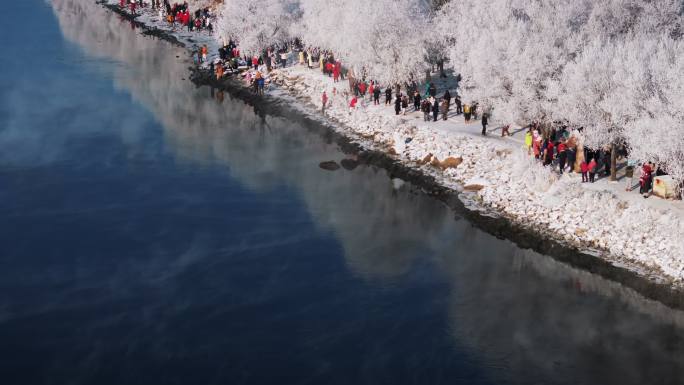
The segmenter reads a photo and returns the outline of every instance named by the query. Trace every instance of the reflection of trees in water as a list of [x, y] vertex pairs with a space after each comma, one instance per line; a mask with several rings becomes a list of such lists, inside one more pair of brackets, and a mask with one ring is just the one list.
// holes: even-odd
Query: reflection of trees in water
[[450, 305], [451, 332], [459, 340], [473, 347], [486, 362], [495, 357], [509, 363], [508, 369], [516, 372], [515, 378], [525, 378], [530, 367], [540, 368], [548, 378], [554, 375], [567, 382], [648, 383], [660, 378], [681, 379], [682, 335], [682, 314], [642, 298], [629, 289], [494, 238], [472, 227], [465, 221], [456, 222], [449, 211], [437, 202], [403, 187], [396, 193], [388, 177], [373, 175], [384, 172], [373, 167], [360, 167], [353, 172], [339, 171], [332, 173], [317, 168], [319, 162], [342, 157], [333, 145], [326, 144], [318, 134], [308, 132], [296, 123], [274, 116], [256, 117], [251, 107], [226, 95], [222, 103], [207, 100], [219, 95], [206, 88], [196, 89], [187, 79], [187, 66], [184, 51], [151, 39], [144, 39], [90, 1], [54, 0], [55, 9], [65, 35], [96, 55], [121, 61], [129, 65], [116, 70], [116, 81], [148, 107], [164, 123], [166, 141], [178, 159], [185, 162], [226, 165], [233, 176], [255, 191], [270, 191], [285, 187], [298, 191], [319, 227], [334, 233], [344, 247], [347, 262], [354, 271], [371, 280], [396, 279], [408, 271], [416, 258], [429, 258], [450, 280], [453, 293]]
[[654, 379], [678, 379], [683, 374], [682, 313], [639, 297], [631, 290], [588, 273], [569, 268], [556, 261], [532, 252], [516, 250], [503, 257], [510, 260], [511, 264], [501, 263], [495, 248], [482, 239], [464, 237], [461, 244], [466, 248], [480, 251], [478, 258], [461, 259], [447, 267], [456, 293], [451, 299], [450, 313], [452, 332], [456, 338], [488, 357], [498, 358], [493, 362], [507, 361], [507, 368], [491, 368], [516, 378], [525, 378], [536, 373], [529, 368], [539, 368], [541, 378], [530, 378], [529, 383], [538, 383], [544, 378], [557, 378], [560, 383], [609, 383], [632, 384], [653, 383]]
[[[221, 103], [207, 101], [213, 92], [215, 98], [219, 94], [205, 87], [197, 89], [186, 79], [188, 62], [175, 58], [180, 52], [166, 43], [139, 37], [136, 32], [122, 26], [121, 22], [88, 2], [70, 1], [57, 1], [56, 9], [59, 16], [64, 9], [69, 9], [61, 23], [64, 34], [94, 54], [117, 59], [127, 64], [116, 72], [116, 81], [147, 106], [164, 123], [166, 141], [179, 159], [190, 162], [226, 164], [233, 176], [256, 191], [268, 191], [286, 186], [298, 190], [320, 227], [333, 232], [342, 240], [350, 266], [355, 270], [376, 278], [397, 276], [405, 272], [416, 254], [423, 252], [432, 229], [438, 230], [451, 220], [449, 212], [440, 204], [424, 197], [405, 193], [392, 195], [393, 187], [389, 178], [373, 176], [379, 171], [374, 168], [361, 167], [352, 172], [341, 171], [330, 173], [319, 168], [319, 162], [342, 157], [334, 145], [325, 143], [318, 134], [308, 132], [298, 125], [280, 117], [255, 115], [249, 105], [227, 98]], [[82, 20], [78, 24], [72, 18]]]

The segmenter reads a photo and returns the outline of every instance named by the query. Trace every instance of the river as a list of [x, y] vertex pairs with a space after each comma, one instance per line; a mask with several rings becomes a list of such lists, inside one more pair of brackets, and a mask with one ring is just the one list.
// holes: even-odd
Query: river
[[267, 113], [227, 94], [193, 86], [188, 79], [189, 60], [184, 50], [139, 34], [132, 26], [89, 0], [10, 1], [2, 18], [6, 36], [0, 75], [0, 335], [0, 382], [10, 385], [47, 384], [674, 384], [684, 377], [684, 313], [645, 298], [623, 286], [488, 234], [442, 203], [370, 164], [331, 172], [319, 168], [319, 162], [349, 158], [319, 125], [293, 115]]

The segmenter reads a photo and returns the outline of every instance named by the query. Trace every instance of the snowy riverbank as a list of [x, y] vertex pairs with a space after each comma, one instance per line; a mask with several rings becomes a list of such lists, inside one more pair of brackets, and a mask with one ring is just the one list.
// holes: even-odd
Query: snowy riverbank
[[[367, 99], [351, 114], [341, 93], [347, 86], [347, 82], [333, 84], [332, 79], [324, 76], [318, 71], [296, 66], [274, 71], [270, 76], [280, 86], [270, 91], [273, 95], [299, 101], [301, 112], [320, 116], [320, 95], [326, 89], [332, 101], [326, 112], [327, 120], [334, 122], [334, 128], [370, 149], [385, 151], [404, 163], [434, 177], [444, 186], [459, 191], [466, 187], [465, 197], [475, 202], [478, 209], [496, 213], [515, 223], [583, 250], [594, 250], [597, 255], [618, 265], [625, 266], [653, 278], [681, 285], [684, 281], [684, 245], [679, 239], [684, 233], [684, 210], [679, 202], [668, 202], [652, 199], [644, 200], [636, 194], [627, 195], [616, 192], [620, 189], [605, 182], [589, 186], [581, 184], [578, 174], [559, 177], [531, 160], [522, 152], [518, 141], [479, 136], [479, 122], [466, 126], [460, 117], [452, 117], [446, 122], [423, 122], [419, 113], [395, 116], [392, 106], [374, 106]], [[187, 46], [207, 44], [212, 53], [219, 46], [208, 33], [198, 34], [179, 29], [172, 34]], [[137, 20], [144, 24], [164, 29], [169, 27], [152, 12], [144, 10]], [[332, 95], [333, 86], [338, 88], [338, 95]]]
[[[388, 151], [403, 161], [432, 175], [447, 187], [459, 190], [473, 190], [476, 199], [483, 208], [493, 210], [520, 225], [548, 235], [580, 249], [589, 249], [614, 263], [632, 268], [653, 278], [661, 278], [679, 284], [684, 277], [683, 244], [679, 241], [684, 233], [681, 202], [663, 201], [656, 198], [645, 200], [635, 193], [629, 195], [617, 193], [623, 187], [623, 183], [611, 184], [605, 181], [595, 185], [583, 185], [578, 174], [559, 176], [528, 157], [517, 140], [504, 140], [494, 134], [487, 137], [479, 136], [479, 122], [465, 125], [461, 117], [451, 117], [449, 121], [423, 122], [421, 112], [395, 116], [393, 106], [373, 106], [368, 99], [351, 114], [343, 96], [334, 97], [326, 112], [327, 116], [342, 124], [346, 134], [355, 137], [367, 146]], [[289, 93], [306, 97], [315, 105], [320, 105], [320, 94], [325, 89], [330, 95], [333, 87], [346, 88], [346, 82], [336, 83], [316, 70], [309, 70], [300, 65], [277, 71], [272, 75]]]

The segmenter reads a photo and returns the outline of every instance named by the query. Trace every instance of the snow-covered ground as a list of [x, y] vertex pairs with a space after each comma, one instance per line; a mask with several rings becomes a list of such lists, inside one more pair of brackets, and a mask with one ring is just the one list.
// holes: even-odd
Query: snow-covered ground
[[[269, 75], [279, 87], [269, 92], [292, 101], [305, 113], [317, 115], [338, 130], [369, 148], [387, 151], [403, 162], [432, 175], [445, 186], [463, 192], [464, 198], [475, 201], [479, 209], [497, 213], [516, 223], [564, 242], [595, 253], [617, 265], [626, 266], [650, 277], [680, 285], [684, 283], [684, 225], [684, 204], [680, 201], [667, 201], [656, 198], [644, 199], [638, 194], [625, 192], [623, 182], [611, 183], [604, 179], [594, 184], [582, 184], [578, 174], [558, 175], [528, 157], [522, 149], [522, 130], [509, 138], [500, 138], [497, 130], [490, 130], [491, 136], [481, 137], [479, 120], [465, 125], [462, 116], [451, 115], [448, 121], [423, 122], [422, 112], [414, 112], [396, 116], [393, 105], [385, 106], [383, 94], [380, 106], [374, 106], [369, 98], [361, 99], [356, 109], [351, 112], [343, 92], [349, 88], [346, 81], [336, 83], [316, 69], [310, 70], [304, 66], [295, 65], [284, 69], [275, 70]], [[177, 26], [174, 34], [189, 47], [206, 44], [213, 56], [220, 44], [207, 32], [196, 33]], [[163, 29], [169, 29], [169, 25], [148, 9], [142, 9], [138, 21]], [[320, 111], [322, 90], [327, 90], [330, 101], [324, 118]], [[108, 0], [112, 5], [119, 2]]]

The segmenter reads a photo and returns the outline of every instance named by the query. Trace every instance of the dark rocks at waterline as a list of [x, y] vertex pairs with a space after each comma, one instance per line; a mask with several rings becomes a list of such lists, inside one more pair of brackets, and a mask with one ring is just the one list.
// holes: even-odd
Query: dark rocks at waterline
[[320, 168], [329, 171], [335, 171], [339, 169], [341, 167], [340, 166], [337, 162], [333, 161], [324, 161], [326, 162], [321, 162], [319, 165]]
[[358, 161], [351, 159], [342, 159], [340, 163], [343, 168], [350, 171], [353, 170], [358, 167]]

